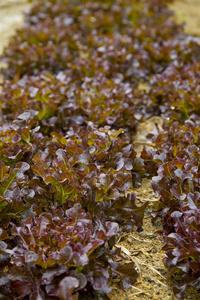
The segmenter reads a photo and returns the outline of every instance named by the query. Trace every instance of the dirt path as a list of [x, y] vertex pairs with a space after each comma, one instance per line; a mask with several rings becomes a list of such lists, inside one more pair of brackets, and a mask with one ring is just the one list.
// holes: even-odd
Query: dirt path
[[176, 0], [170, 7], [175, 13], [175, 18], [176, 22], [183, 23], [184, 21], [185, 25], [185, 32], [191, 34], [191, 35], [200, 36], [200, 0]]
[[0, 34], [1, 38], [0, 47], [0, 54], [1, 54], [4, 48], [8, 43], [11, 36], [14, 35], [16, 29], [20, 27], [23, 23], [24, 17], [22, 12], [27, 10], [32, 6], [28, 2], [28, 0], [0, 0]]
[[163, 244], [161, 235], [157, 232], [163, 229], [159, 220], [153, 225], [150, 214], [151, 209], [154, 201], [156, 201], [153, 190], [151, 189], [150, 180], [144, 179], [140, 188], [134, 191], [137, 196], [137, 204], [141, 204], [147, 201], [151, 201], [145, 214], [143, 230], [141, 233], [137, 233], [137, 231], [133, 231], [131, 234], [123, 235], [118, 242], [117, 247], [121, 247], [121, 262], [126, 263], [133, 261], [136, 263], [140, 275], [136, 284], [129, 290], [125, 291], [113, 290], [110, 296], [111, 300], [144, 300], [150, 299], [159, 300], [170, 300], [175, 299], [171, 287], [167, 284], [164, 276], [166, 272], [166, 270], [162, 262], [165, 253], [162, 250]]
[[[0, 38], [1, 36], [0, 45], [0, 55], [2, 54], [4, 47], [6, 47], [10, 39], [15, 33], [16, 29], [20, 27], [23, 23], [24, 18], [23, 11], [27, 11], [30, 7], [31, 5], [28, 0], [0, 0]], [[0, 69], [5, 67], [5, 63], [0, 63]], [[0, 76], [0, 82], [2, 81], [1, 74]]]

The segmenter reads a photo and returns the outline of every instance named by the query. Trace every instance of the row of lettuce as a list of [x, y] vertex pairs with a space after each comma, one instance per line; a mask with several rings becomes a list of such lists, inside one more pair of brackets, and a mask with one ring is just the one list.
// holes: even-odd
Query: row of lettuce
[[[109, 299], [109, 280], [116, 277], [118, 288], [127, 289], [136, 283], [138, 271], [133, 262], [123, 265], [114, 260], [120, 252], [114, 246], [120, 234], [142, 227], [144, 212], [148, 205], [137, 206], [135, 193], [125, 193], [138, 187], [143, 176], [153, 176], [152, 187], [160, 198], [154, 208], [153, 217], [161, 216], [166, 244], [166, 256], [165, 263], [169, 269], [168, 278], [179, 271], [183, 276], [183, 285], [174, 287], [175, 295], [182, 300], [187, 284], [198, 289], [200, 268], [199, 255], [199, 168], [199, 90], [200, 72], [198, 39], [183, 34], [183, 29], [171, 20], [171, 14], [167, 7], [169, 0], [114, 0], [93, 1], [69, 0], [41, 0], [35, 2], [31, 10], [26, 16], [26, 22], [12, 39], [2, 58], [9, 67], [3, 71], [5, 79], [0, 99], [2, 114], [0, 132], [0, 264], [0, 295], [6, 299]], [[166, 120], [162, 131], [156, 136], [148, 136], [155, 142], [155, 152], [145, 148], [139, 158], [134, 150], [133, 135], [139, 123], [155, 115], [161, 116]], [[144, 92], [137, 89], [139, 82], [150, 81], [150, 92]]]
[[149, 154], [158, 165], [157, 176], [153, 177], [152, 182], [152, 186], [155, 192], [160, 199], [152, 213], [153, 217], [161, 216], [166, 244], [164, 248], [166, 255], [164, 261], [168, 269], [168, 278], [171, 278], [175, 273], [180, 275], [182, 279], [181, 286], [174, 286], [174, 292], [179, 299], [183, 299], [185, 291], [187, 286], [193, 286], [198, 292], [200, 285], [200, 225], [200, 138], [200, 112], [199, 108], [200, 100], [200, 64], [196, 63], [188, 66], [178, 65], [168, 67], [162, 75], [157, 75], [154, 79], [152, 85], [152, 91], [155, 97], [159, 97], [163, 106], [163, 115], [166, 120], [163, 130], [157, 137], [153, 137], [156, 147], [156, 154]]

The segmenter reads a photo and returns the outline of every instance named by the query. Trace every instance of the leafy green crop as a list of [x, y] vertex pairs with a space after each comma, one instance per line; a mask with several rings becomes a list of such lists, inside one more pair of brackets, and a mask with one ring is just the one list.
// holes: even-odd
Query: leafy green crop
[[[117, 276], [121, 279], [118, 288], [127, 289], [136, 283], [138, 273], [134, 263], [117, 264], [115, 260], [120, 250], [112, 248], [121, 234], [141, 227], [147, 203], [141, 206], [136, 206], [136, 197], [132, 189], [138, 187], [143, 177], [155, 175], [151, 185], [160, 198], [154, 207], [153, 217], [160, 216], [163, 222], [166, 254], [165, 263], [169, 268], [169, 278], [175, 271], [183, 274], [184, 286], [174, 288], [177, 297], [182, 298], [187, 285], [199, 287], [199, 140], [199, 70], [198, 39], [185, 35], [182, 27], [171, 21], [171, 13], [167, 7], [169, 0], [85, 0], [37, 0], [28, 14], [24, 25], [12, 39], [1, 57], [9, 67], [3, 71], [4, 79], [0, 102], [4, 120], [0, 126], [0, 299], [61, 299], [65, 300], [86, 299], [109, 299], [109, 280]], [[160, 115], [166, 120], [162, 132], [149, 136], [155, 144], [155, 151], [144, 148], [139, 158], [134, 150], [134, 133], [139, 123], [155, 115]], [[137, 90], [139, 83], [150, 79], [150, 93]]]
[[[199, 108], [193, 104], [199, 102], [199, 96], [197, 92], [198, 86], [198, 77], [196, 75], [197, 66], [193, 66], [187, 74], [182, 73], [178, 74], [186, 77], [173, 82], [167, 81], [163, 84], [163, 91], [168, 89], [168, 83], [171, 87], [176, 84], [176, 90], [170, 89], [166, 94], [169, 99], [164, 103], [165, 107], [165, 114], [172, 117], [166, 123], [163, 132], [160, 132], [158, 136], [153, 138], [157, 149], [149, 155], [149, 159], [153, 161], [158, 167], [157, 176], [153, 177], [152, 182], [152, 186], [157, 196], [160, 196], [160, 200], [155, 206], [152, 217], [161, 217], [164, 231], [163, 233], [166, 243], [164, 247], [166, 254], [164, 261], [169, 270], [167, 275], [169, 280], [175, 273], [181, 274], [183, 285], [174, 287], [175, 294], [179, 299], [183, 299], [186, 287], [192, 286], [199, 290], [199, 274], [200, 270], [199, 257], [200, 230], [199, 225], [200, 186], [199, 182], [200, 148], [200, 129]], [[184, 101], [184, 110], [190, 117], [183, 116], [183, 107], [181, 103]], [[190, 80], [193, 89], [188, 88], [187, 82]], [[177, 93], [180, 93], [178, 100], [175, 99]], [[176, 105], [172, 109], [171, 104]], [[184, 94], [186, 98], [180, 96]], [[173, 119], [181, 121], [173, 121]], [[194, 79], [193, 83], [191, 79]]]

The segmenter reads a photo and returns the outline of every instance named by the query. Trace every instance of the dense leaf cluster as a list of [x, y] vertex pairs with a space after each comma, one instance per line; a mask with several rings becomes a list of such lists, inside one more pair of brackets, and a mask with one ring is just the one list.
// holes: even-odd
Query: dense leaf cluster
[[157, 102], [157, 108], [159, 114], [168, 120], [168, 124], [177, 121], [183, 124], [185, 120], [189, 119], [189, 117], [193, 114], [200, 116], [199, 99], [200, 69], [200, 64], [198, 63], [186, 65], [182, 64], [173, 63], [161, 74], [157, 74], [151, 78], [151, 86], [150, 97], [152, 101], [156, 104]]
[[70, 126], [77, 125], [81, 126], [85, 128], [89, 121], [95, 123], [98, 127], [107, 125], [114, 129], [124, 128], [126, 131], [134, 133], [138, 122], [152, 116], [154, 112], [154, 104], [147, 108], [146, 107], [147, 102], [151, 103], [143, 93], [135, 88], [131, 83], [123, 82], [123, 77], [119, 74], [113, 74], [112, 80], [108, 79], [104, 74], [91, 78], [83, 75], [79, 78], [74, 72], [70, 70], [53, 75], [44, 72], [37, 76], [24, 76], [22, 79], [10, 82], [5, 82], [1, 97], [2, 101], [2, 109], [4, 117], [4, 122], [14, 121], [19, 115], [24, 112], [24, 106], [28, 110], [38, 112], [35, 117], [41, 126], [41, 129], [47, 133], [51, 130], [58, 131], [62, 129], [64, 133]]
[[[127, 191], [139, 185], [142, 177], [158, 170], [158, 176], [153, 178], [153, 188], [161, 198], [153, 214], [162, 218], [167, 242], [166, 264], [170, 267], [170, 275], [177, 271], [183, 272], [187, 283], [197, 287], [200, 269], [199, 260], [199, 129], [199, 69], [198, 40], [183, 34], [182, 27], [172, 22], [167, 5], [171, 0], [85, 0], [41, 0], [36, 2], [26, 17], [26, 22], [12, 39], [2, 58], [9, 66], [4, 72], [5, 79], [0, 99], [3, 116], [0, 128], [0, 296], [6, 299], [108, 299], [108, 281], [115, 276], [120, 277], [119, 288], [128, 288], [134, 284], [138, 275], [134, 263], [122, 265], [114, 262], [119, 250], [114, 250], [113, 246], [121, 233], [141, 226], [147, 203], [139, 207], [135, 203], [135, 194]], [[140, 159], [134, 150], [132, 137], [138, 123], [154, 115], [162, 115], [167, 121], [163, 132], [153, 139], [157, 148], [156, 153], [144, 148]], [[149, 78], [151, 76], [151, 89], [148, 94], [137, 89], [139, 83]], [[174, 291], [182, 297], [185, 286]]]
[[24, 27], [18, 31], [6, 50], [4, 58], [8, 65], [6, 76], [10, 78], [26, 75], [36, 75], [41, 71], [47, 71], [55, 73], [69, 69], [89, 77], [95, 77], [102, 73], [110, 78], [119, 73], [123, 81], [128, 81], [137, 84], [138, 80], [143, 80], [152, 74], [161, 72], [173, 61], [180, 60], [186, 63], [192, 60], [192, 51], [198, 47], [195, 40], [182, 34], [181, 28], [170, 19], [171, 14], [166, 6], [169, 0], [154, 0], [148, 1], [134, 0], [119, 0], [115, 1], [105, 0], [101, 1], [59, 0], [48, 1], [44, 0], [37, 3], [28, 15]]
[[158, 175], [152, 178], [152, 186], [155, 192], [161, 198], [156, 205], [153, 213], [153, 217], [161, 217], [163, 225], [166, 244], [164, 248], [166, 255], [164, 262], [169, 269], [168, 274], [168, 279], [175, 273], [181, 274], [182, 278], [182, 285], [174, 287], [174, 292], [179, 299], [183, 299], [185, 290], [189, 284], [199, 290], [199, 286], [200, 264], [199, 260], [200, 254], [200, 229], [199, 225], [200, 205], [200, 129], [199, 106], [199, 65], [187, 67], [181, 65], [177, 67], [172, 66], [161, 76], [154, 77], [153, 84], [152, 93], [155, 97], [159, 97], [162, 104], [161, 108], [166, 119], [166, 123], [163, 130], [154, 140], [157, 150], [149, 155], [158, 166]]
[[[1, 263], [9, 266], [4, 272], [1, 292], [22, 297], [28, 295], [32, 299], [40, 297], [45, 300], [47, 296], [57, 296], [62, 295], [62, 281], [65, 287], [68, 276], [74, 277], [76, 285], [64, 296], [59, 296], [63, 299], [68, 299], [72, 292], [84, 289], [85, 293], [89, 293], [92, 289], [97, 290], [96, 294], [107, 292], [107, 280], [115, 274], [120, 274], [120, 266], [112, 262], [114, 253], [111, 249], [115, 241], [115, 237], [122, 231], [130, 231], [134, 225], [141, 227], [146, 204], [141, 207], [135, 206], [135, 194], [129, 194], [127, 198], [123, 194], [137, 182], [138, 174], [144, 173], [143, 160], [137, 157], [132, 145], [127, 137], [118, 137], [123, 130], [111, 130], [107, 127], [98, 128], [90, 121], [86, 129], [82, 129], [78, 126], [71, 127], [64, 134], [51, 131], [49, 136], [42, 133], [38, 124], [36, 111], [28, 110], [23, 113], [10, 125], [5, 125], [0, 128], [1, 156], [0, 172], [1, 176], [0, 200], [1, 240]], [[135, 281], [137, 274], [132, 263], [132, 271], [128, 268], [121, 272], [131, 277], [121, 284], [127, 287]], [[34, 272], [34, 282], [31, 275]], [[22, 284], [27, 289], [22, 289]], [[105, 272], [105, 278], [102, 277]]]

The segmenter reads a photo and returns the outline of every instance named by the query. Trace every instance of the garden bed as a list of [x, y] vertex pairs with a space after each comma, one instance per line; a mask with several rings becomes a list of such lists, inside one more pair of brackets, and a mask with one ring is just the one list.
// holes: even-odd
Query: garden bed
[[[167, 102], [165, 96], [170, 94], [171, 87], [166, 84], [166, 95], [163, 95], [159, 88], [165, 82], [170, 83], [171, 78], [167, 74], [162, 77], [163, 71], [178, 58], [182, 56], [182, 63], [186, 65], [184, 72], [188, 71], [192, 74], [199, 71], [190, 66], [194, 61], [198, 62], [198, 40], [179, 34], [179, 27], [172, 23], [169, 27], [169, 32], [160, 33], [157, 27], [157, 35], [161, 34], [158, 41], [162, 44], [162, 39], [168, 39], [168, 42], [161, 47], [157, 53], [156, 36], [153, 42], [150, 40], [147, 44], [143, 41], [143, 37], [139, 30], [144, 30], [139, 26], [137, 39], [140, 41], [133, 51], [131, 43], [120, 38], [125, 34], [124, 27], [127, 31], [126, 25], [122, 24], [122, 36], [113, 36], [118, 52], [114, 53], [118, 56], [116, 60], [112, 53], [113, 49], [109, 39], [113, 29], [109, 18], [100, 26], [105, 26], [105, 32], [101, 33], [101, 28], [97, 23], [97, 27], [103, 37], [107, 36], [107, 40], [81, 40], [82, 36], [78, 35], [82, 44], [77, 43], [75, 49], [71, 40], [69, 47], [69, 54], [65, 54], [66, 42], [63, 34], [62, 44], [47, 19], [46, 22], [41, 14], [37, 16], [33, 9], [32, 16], [27, 19], [27, 27], [18, 32], [18, 38], [14, 38], [9, 45], [4, 56], [7, 67], [4, 71], [4, 78], [7, 78], [3, 85], [3, 89], [1, 99], [1, 103], [3, 111], [2, 124], [13, 124], [11, 128], [2, 128], [2, 136], [4, 143], [2, 148], [1, 158], [3, 162], [1, 164], [2, 174], [6, 176], [0, 180], [4, 183], [1, 192], [1, 211], [3, 234], [7, 231], [8, 236], [1, 237], [6, 241], [8, 249], [2, 249], [2, 255], [6, 255], [6, 262], [11, 266], [11, 274], [5, 265], [3, 277], [7, 285], [9, 279], [9, 288], [6, 293], [4, 285], [1, 293], [5, 295], [9, 295], [10, 291], [15, 291], [23, 297], [35, 297], [35, 294], [30, 290], [37, 287], [39, 296], [44, 297], [56, 298], [59, 294], [62, 299], [69, 299], [64, 296], [70, 290], [64, 290], [65, 286], [69, 285], [68, 278], [62, 274], [70, 274], [70, 280], [74, 280], [74, 287], [79, 289], [82, 296], [88, 296], [87, 291], [91, 293], [91, 297], [103, 297], [105, 284], [98, 281], [94, 276], [102, 276], [106, 277], [105, 283], [109, 278], [113, 278], [109, 282], [114, 290], [108, 295], [112, 299], [116, 298], [121, 299], [160, 299], [173, 299], [172, 290], [170, 286], [176, 281], [183, 284], [178, 277], [172, 277], [171, 284], [167, 284], [165, 277], [167, 269], [163, 266], [162, 261], [165, 252], [161, 249], [163, 245], [162, 230], [162, 223], [168, 229], [162, 217], [162, 207], [154, 196], [154, 193], [150, 186], [150, 179], [145, 178], [152, 176], [159, 164], [170, 163], [161, 156], [164, 147], [168, 147], [168, 158], [172, 155], [169, 149], [167, 138], [169, 127], [165, 128], [166, 132], [165, 135], [160, 134], [161, 141], [158, 137], [152, 141], [146, 139], [146, 134], [157, 131], [154, 123], [162, 123], [162, 119], [180, 118], [185, 121], [189, 118], [192, 112], [198, 114], [189, 102], [188, 107], [186, 103], [187, 115], [183, 114], [181, 103], [177, 107], [177, 115], [172, 113], [171, 108], [174, 104], [173, 93]], [[62, 223], [68, 226], [67, 221], [62, 214], [62, 209], [69, 210], [73, 207], [73, 197], [81, 204], [84, 210], [89, 212], [91, 216], [85, 215], [86, 223], [90, 224], [90, 230], [100, 238], [92, 242], [105, 246], [107, 252], [105, 257], [101, 256], [102, 247], [99, 247], [100, 251], [93, 252], [103, 260], [98, 261], [100, 269], [102, 267], [102, 274], [97, 275], [94, 262], [95, 256], [91, 260], [91, 264], [89, 269], [81, 267], [87, 265], [86, 261], [81, 264], [74, 255], [74, 261], [66, 264], [60, 258], [52, 262], [49, 255], [49, 260], [47, 264], [36, 256], [39, 250], [35, 248], [27, 241], [23, 242], [23, 236], [20, 232], [31, 226], [35, 235], [34, 238], [40, 240], [35, 229], [35, 224], [31, 223], [30, 216], [39, 222], [44, 221], [54, 226], [57, 221], [57, 230], [61, 233]], [[4, 16], [7, 9], [7, 18], [3, 19], [4, 25], [7, 24], [13, 29], [19, 26], [23, 20], [20, 13], [16, 18], [12, 18], [12, 14], [16, 11], [16, 7], [20, 12], [22, 8], [26, 9], [30, 6], [22, 1], [11, 1], [12, 7], [2, 5], [2, 9]], [[96, 202], [108, 199], [111, 203], [107, 207], [102, 205], [102, 209], [105, 215], [109, 209], [114, 211], [105, 218], [103, 225], [97, 222], [95, 214], [93, 216], [93, 209], [97, 212], [98, 219], [101, 215], [98, 211], [100, 206], [98, 203], [92, 205], [92, 211], [88, 204], [88, 188], [94, 187], [95, 183], [96, 197]], [[34, 273], [37, 268], [37, 282], [36, 287], [30, 280], [25, 282], [23, 276], [17, 279], [16, 275], [17, 269], [17, 262], [25, 267], [24, 272], [27, 273], [27, 266], [34, 265]], [[66, 165], [70, 170], [68, 175], [73, 185], [73, 189], [77, 189], [78, 193], [71, 190], [63, 185], [61, 179], [58, 179], [58, 168], [65, 169]], [[121, 213], [126, 220], [124, 224], [120, 218], [119, 207], [112, 202], [116, 195], [123, 197], [124, 191], [126, 195], [124, 199], [128, 199], [130, 193], [132, 204], [124, 205], [121, 199]], [[42, 22], [44, 26], [50, 26], [51, 38], [53, 37], [56, 45], [61, 47], [57, 53], [53, 43], [47, 43], [45, 34], [47, 34], [47, 39], [49, 32], [42, 35], [40, 33], [41, 28], [36, 26]], [[128, 44], [128, 55], [137, 55], [132, 70], [124, 59], [123, 53], [120, 53], [122, 47], [126, 47], [126, 41]], [[32, 188], [34, 185], [34, 179], [39, 189], [34, 192], [37, 205], [41, 206], [38, 211], [34, 203], [31, 202], [29, 193], [32, 193]], [[111, 255], [110, 248], [107, 244], [108, 242], [113, 245], [112, 252], [114, 249], [117, 251], [108, 273], [108, 256]], [[17, 241], [21, 239], [19, 251], [29, 251], [27, 255], [32, 254], [32, 257], [23, 259], [17, 251]], [[94, 64], [89, 64], [87, 69], [85, 65], [92, 54], [91, 47], [98, 47], [99, 51], [96, 52], [93, 58]], [[20, 204], [20, 211], [24, 212], [19, 218], [17, 217], [18, 211], [13, 208], [12, 204], [17, 198]], [[153, 206], [160, 218], [153, 225], [150, 214]], [[186, 299], [199, 299], [199, 294], [193, 293], [190, 289], [186, 291]], [[91, 125], [90, 121], [94, 123], [94, 128], [89, 130], [89, 137], [84, 137], [85, 123]], [[71, 165], [63, 164], [62, 160], [67, 152], [67, 159], [76, 160], [77, 164]], [[140, 158], [141, 146], [147, 146], [153, 149], [155, 143], [157, 148], [153, 154], [150, 150], [142, 153]], [[154, 180], [154, 190], [163, 197], [162, 200], [164, 204], [166, 200], [165, 197], [157, 186], [158, 178]], [[69, 100], [72, 97], [71, 107], [64, 106], [63, 93], [66, 93]], [[60, 14], [59, 9], [53, 12], [58, 14], [57, 22], [58, 28], [62, 32], [63, 20], [59, 20]], [[48, 284], [44, 283], [43, 276], [49, 276], [45, 270], [54, 272], [53, 278], [47, 280]], [[3, 38], [5, 42], [4, 47], [9, 39], [7, 33], [9, 27], [5, 26], [3, 30]], [[122, 265], [130, 266], [131, 270], [129, 276], [126, 281], [128, 273], [120, 268]], [[19, 283], [26, 283], [31, 287], [24, 291], [20, 290]], [[91, 148], [94, 143], [99, 152], [97, 158], [94, 156]], [[92, 178], [90, 178], [90, 172], [95, 172], [99, 182], [92, 182]], [[117, 226], [115, 222], [116, 220], [121, 227], [117, 239], [112, 240], [116, 234]], [[56, 219], [52, 211], [51, 205], [58, 211], [60, 220]], [[74, 85], [77, 78], [77, 84], [76, 88], [82, 91], [76, 94], [74, 89], [70, 90], [70, 86]], [[177, 82], [179, 79], [179, 68], [172, 67], [173, 74], [177, 74]], [[107, 56], [103, 45], [104, 41], [109, 50], [111, 59]], [[179, 189], [172, 193], [176, 200], [180, 198]], [[125, 93], [124, 101], [128, 103], [130, 109], [126, 109], [121, 103]], [[105, 178], [109, 179], [113, 176], [112, 180], [104, 190]], [[131, 289], [123, 291], [118, 290], [121, 284], [125, 288], [132, 285]], [[118, 148], [119, 143], [122, 148], [126, 145], [129, 150], [122, 152]], [[89, 43], [91, 48], [88, 53], [84, 47], [85, 42]], [[88, 22], [96, 18], [89, 20], [84, 19], [87, 13], [82, 16], [84, 24], [88, 26]], [[93, 97], [94, 105], [86, 101], [83, 101], [89, 97]], [[71, 126], [81, 142], [78, 144], [70, 126]], [[7, 258], [10, 257], [18, 257], [14, 264]], [[67, 17], [65, 26], [71, 26], [71, 22], [69, 17]], [[86, 72], [92, 70], [92, 67], [97, 73], [97, 78], [94, 74]], [[91, 287], [96, 279], [96, 286], [94, 290], [100, 292], [94, 292]], [[99, 237], [99, 229], [102, 225], [103, 236]], [[13, 173], [21, 172], [19, 176], [11, 178]], [[145, 29], [143, 34], [146, 34], [145, 39], [149, 37], [149, 32]], [[41, 169], [46, 169], [49, 173], [48, 178]], [[187, 189], [188, 194], [198, 190], [198, 185], [195, 191], [191, 189]], [[68, 251], [73, 248], [76, 243], [74, 242], [73, 246], [67, 242], [69, 246]], [[158, 11], [151, 12], [151, 14], [157, 14], [162, 7], [158, 6]], [[53, 95], [53, 100], [49, 106], [49, 96]], [[67, 204], [62, 200], [59, 202], [63, 195], [67, 200]], [[115, 103], [111, 102], [109, 97], [115, 97]], [[24, 107], [29, 108], [28, 112], [24, 114]], [[84, 171], [78, 167], [79, 164], [85, 167]], [[77, 177], [82, 186], [78, 186], [76, 181]], [[96, 224], [93, 228], [89, 218], [93, 218], [93, 225]], [[82, 282], [86, 277], [88, 281], [87, 285]], [[87, 152], [87, 157], [83, 157], [83, 150]], [[14, 216], [4, 219], [5, 214]], [[137, 216], [137, 210], [141, 210], [140, 217]], [[177, 36], [177, 41], [175, 35], [172, 39], [170, 34], [174, 35], [176, 31]], [[45, 201], [50, 202], [49, 206], [45, 207]], [[113, 92], [114, 87], [113, 82], [115, 82], [117, 89]], [[145, 103], [148, 103], [149, 107], [146, 112]], [[113, 228], [108, 229], [111, 223], [108, 222], [113, 222]], [[151, 78], [151, 82], [149, 76], [153, 76], [159, 73], [160, 75]], [[101, 168], [103, 173], [99, 174], [97, 170]], [[87, 177], [87, 181], [84, 183], [83, 175]], [[47, 186], [51, 187], [51, 193], [48, 192]], [[49, 153], [45, 152], [45, 147], [49, 148]], [[80, 288], [81, 284], [85, 284], [86, 288]], [[130, 149], [131, 144], [137, 153]], [[132, 21], [137, 23], [133, 16], [131, 15]], [[115, 158], [111, 158], [113, 153], [117, 154]], [[162, 171], [163, 178], [168, 175]], [[142, 215], [144, 210], [144, 218], [142, 226]], [[54, 291], [49, 290], [52, 283]], [[74, 155], [75, 151], [79, 154], [76, 158]], [[155, 19], [155, 26], [158, 26], [157, 19]], [[176, 52], [171, 55], [171, 48]], [[48, 234], [53, 234], [52, 227]], [[100, 288], [97, 288], [98, 283], [102, 288], [102, 293]], [[65, 59], [71, 57], [67, 64]], [[46, 252], [42, 254], [48, 257], [48, 253]], [[162, 138], [166, 143], [163, 147]], [[134, 276], [138, 277], [135, 284]], [[125, 130], [126, 134], [123, 133], [120, 128]], [[180, 137], [176, 136], [177, 141], [179, 142]], [[111, 168], [113, 168], [112, 174], [109, 174]], [[61, 243], [57, 249], [62, 249]], [[77, 269], [72, 265], [77, 263]], [[67, 74], [64, 73], [66, 68], [68, 68]], [[72, 146], [77, 150], [70, 150]], [[105, 160], [109, 156], [109, 163]], [[88, 156], [92, 162], [88, 163]], [[122, 277], [115, 277], [119, 273]], [[85, 95], [84, 88], [88, 89]], [[71, 39], [70, 30], [68, 38]], [[37, 96], [36, 102], [32, 100]], [[141, 180], [142, 186], [138, 188]], [[54, 100], [57, 105], [52, 105]], [[173, 179], [178, 179], [174, 174]], [[9, 35], [13, 33], [9, 29]], [[137, 53], [137, 47], [141, 47]], [[190, 80], [194, 80], [191, 74]], [[65, 108], [65, 114], [61, 113]], [[134, 198], [134, 192], [136, 196], [136, 202]], [[128, 219], [125, 212], [128, 211]], [[82, 30], [81, 26], [76, 29]], [[13, 138], [9, 139], [10, 133]], [[47, 158], [46, 164], [42, 165]], [[102, 142], [103, 148], [99, 146]], [[130, 170], [130, 159], [132, 166]], [[165, 231], [165, 237], [167, 240], [167, 235]], [[63, 255], [70, 255], [65, 253], [63, 251]], [[131, 273], [133, 279], [129, 278]], [[145, 16], [141, 17], [146, 21]], [[80, 132], [79, 125], [83, 132]], [[94, 129], [95, 134], [91, 135]], [[40, 216], [45, 215], [46, 219]], [[189, 52], [185, 50], [189, 47]], [[123, 79], [121, 74], [125, 74]], [[67, 140], [63, 136], [67, 135]], [[20, 148], [16, 146], [20, 143]], [[42, 204], [38, 204], [42, 199]], [[192, 83], [195, 87], [196, 82]], [[42, 95], [39, 93], [42, 89]], [[128, 185], [123, 183], [127, 181]], [[171, 189], [170, 183], [167, 183]], [[20, 202], [23, 197], [23, 203]], [[54, 219], [51, 222], [52, 215]], [[74, 253], [78, 251], [73, 249]], [[167, 265], [170, 266], [170, 260]], [[81, 97], [84, 99], [80, 102]], [[99, 136], [103, 137], [102, 141]], [[134, 231], [130, 230], [131, 226]], [[67, 265], [68, 271], [65, 270]], [[162, 17], [158, 14], [162, 21]], [[100, 69], [100, 77], [98, 72]], [[89, 76], [92, 80], [88, 80]], [[146, 86], [150, 86], [150, 90]], [[106, 125], [111, 127], [103, 127]], [[192, 139], [189, 143], [193, 143]], [[58, 145], [62, 145], [60, 149]], [[8, 177], [10, 181], [8, 185]], [[176, 182], [172, 181], [172, 185]], [[67, 199], [65, 195], [69, 195]], [[7, 225], [11, 222], [11, 226]], [[182, 259], [180, 263], [184, 263]], [[82, 278], [77, 274], [81, 274]], [[47, 293], [45, 297], [43, 293]], [[66, 85], [68, 90], [65, 90]], [[72, 238], [75, 241], [74, 235]], [[86, 241], [89, 245], [89, 240]], [[159, 107], [163, 105], [162, 109]], [[154, 110], [156, 114], [154, 117]], [[76, 175], [71, 176], [72, 173]], [[45, 241], [46, 237], [43, 235]], [[129, 217], [131, 222], [128, 221]], [[144, 209], [138, 209], [144, 207]]]

